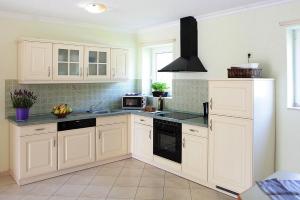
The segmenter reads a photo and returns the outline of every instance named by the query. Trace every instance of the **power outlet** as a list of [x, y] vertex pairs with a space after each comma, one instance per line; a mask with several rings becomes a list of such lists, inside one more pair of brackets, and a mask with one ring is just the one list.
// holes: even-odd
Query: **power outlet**
[[254, 58], [254, 53], [253, 52], [249, 52], [247, 55], [248, 64], [249, 63], [251, 63], [251, 60], [255, 59]]

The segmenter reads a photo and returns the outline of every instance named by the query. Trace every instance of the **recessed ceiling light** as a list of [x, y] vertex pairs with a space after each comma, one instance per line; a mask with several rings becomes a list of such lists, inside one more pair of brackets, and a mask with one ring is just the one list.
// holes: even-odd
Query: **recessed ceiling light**
[[89, 3], [91, 4], [87, 4], [85, 7], [86, 10], [91, 13], [101, 13], [107, 11], [107, 6], [103, 4], [99, 3]]

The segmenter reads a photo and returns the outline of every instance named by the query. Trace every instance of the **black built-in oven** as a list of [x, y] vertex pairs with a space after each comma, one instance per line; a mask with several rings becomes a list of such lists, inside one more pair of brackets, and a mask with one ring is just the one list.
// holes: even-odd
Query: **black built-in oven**
[[182, 135], [182, 125], [183, 124], [170, 121], [157, 119], [154, 119], [153, 124], [154, 124], [153, 137], [154, 141], [153, 142], [153, 154], [179, 163], [181, 163], [182, 159], [182, 151], [181, 147], [182, 143], [181, 141]]

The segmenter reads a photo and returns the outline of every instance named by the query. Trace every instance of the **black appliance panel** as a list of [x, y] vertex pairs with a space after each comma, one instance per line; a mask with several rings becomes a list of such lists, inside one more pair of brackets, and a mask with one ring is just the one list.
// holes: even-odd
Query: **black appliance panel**
[[85, 119], [69, 121], [59, 122], [57, 124], [57, 130], [59, 131], [63, 131], [75, 129], [86, 128], [91, 127], [95, 127], [96, 125], [96, 118], [93, 118], [89, 119]]
[[182, 162], [182, 151], [181, 147], [182, 143], [181, 141], [182, 133], [182, 125], [183, 124], [174, 122], [157, 119], [154, 119], [154, 125], [153, 140], [154, 138], [153, 145], [153, 151], [154, 155], [160, 156], [167, 159], [180, 163]]

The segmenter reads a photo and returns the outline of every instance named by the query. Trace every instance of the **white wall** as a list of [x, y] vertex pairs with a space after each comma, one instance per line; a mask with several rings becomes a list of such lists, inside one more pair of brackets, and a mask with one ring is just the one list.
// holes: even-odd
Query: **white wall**
[[136, 34], [122, 33], [109, 31], [96, 27], [82, 27], [63, 24], [58, 24], [26, 20], [8, 19], [10, 18], [0, 17], [0, 25], [1, 29], [0, 34], [0, 172], [6, 172], [9, 168], [9, 141], [8, 124], [5, 118], [5, 110], [4, 112], [5, 104], [5, 79], [17, 79], [17, 44], [16, 42], [19, 37], [31, 37], [48, 39], [61, 40], [102, 44], [110, 44], [119, 47], [125, 47], [130, 49], [131, 77], [135, 77], [136, 68]]
[[[286, 107], [286, 70], [286, 32], [285, 28], [279, 26], [279, 22], [296, 19], [300, 19], [300, 1], [294, 1], [287, 4], [283, 4], [270, 7], [260, 8], [241, 12], [235, 14], [198, 21], [198, 28], [199, 56], [208, 71], [207, 73], [183, 73], [175, 74], [174, 78], [180, 79], [184, 78], [195, 79], [204, 79], [227, 78], [227, 70], [232, 64], [247, 63], [247, 52], [253, 52], [253, 61], [262, 63], [264, 67], [263, 73], [264, 77], [272, 77], [276, 79], [276, 97], [277, 105], [276, 109], [277, 149], [277, 168], [280, 169], [300, 172], [300, 110], [288, 110]], [[138, 41], [140, 46], [144, 43], [166, 40], [176, 39], [177, 47], [177, 56], [179, 48], [179, 25], [168, 26], [164, 28], [155, 28], [141, 31], [138, 35]]]

